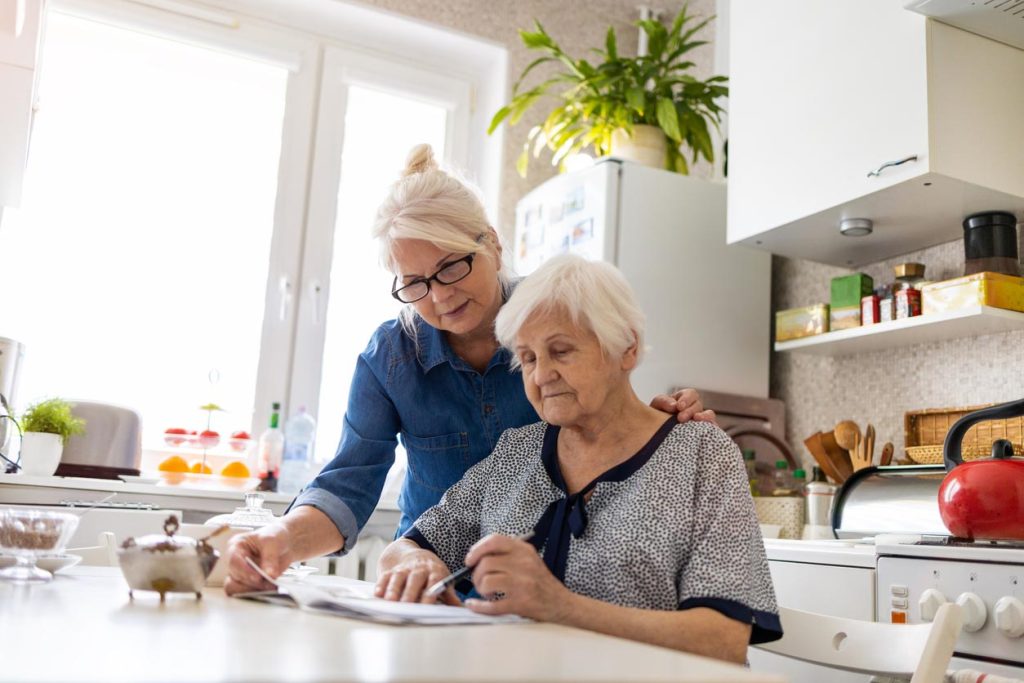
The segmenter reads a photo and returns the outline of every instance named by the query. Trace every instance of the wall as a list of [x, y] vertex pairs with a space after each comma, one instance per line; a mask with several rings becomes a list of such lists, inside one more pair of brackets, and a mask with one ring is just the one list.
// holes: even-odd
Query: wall
[[[620, 54], [636, 54], [638, 30], [632, 23], [639, 18], [638, 3], [633, 0], [517, 0], [513, 2], [492, 2], [485, 0], [363, 0], [363, 4], [410, 17], [496, 42], [509, 50], [510, 84], [514, 83], [525, 68], [539, 53], [527, 50], [518, 35], [519, 28], [532, 30], [534, 18], [538, 20], [561, 47], [571, 56], [586, 59], [591, 48], [603, 48], [608, 26], [615, 26]], [[516, 125], [506, 130], [504, 143], [503, 184], [498, 221], [500, 230], [508, 241], [514, 228], [514, 209], [518, 198], [557, 172], [550, 164], [550, 152], [544, 151], [539, 159], [532, 159], [525, 180], [514, 169], [529, 129], [544, 120], [546, 113], [542, 102]], [[712, 75], [713, 48], [710, 44], [694, 50], [695, 76], [702, 79]], [[715, 0], [691, 0], [688, 11], [699, 18], [715, 14]], [[671, 20], [684, 4], [678, 0], [657, 3], [664, 20]], [[547, 72], [542, 66], [530, 74], [527, 85], [539, 83]], [[703, 39], [713, 42], [713, 24], [706, 27]], [[710, 172], [705, 164], [694, 169], [695, 174], [706, 175]]]
[[[903, 457], [904, 430], [903, 417], [906, 411], [928, 408], [942, 408], [1008, 401], [1024, 397], [1024, 330], [1007, 333], [932, 343], [852, 356], [834, 358], [786, 353], [772, 353], [770, 394], [785, 401], [787, 409], [786, 436], [808, 465], [814, 462], [801, 441], [816, 431], [830, 431], [840, 419], [853, 419], [863, 427], [870, 421], [877, 428], [876, 453], [887, 440], [895, 443], [897, 460]], [[773, 260], [772, 311], [829, 301], [831, 278], [854, 271], [776, 256]], [[893, 282], [893, 265], [913, 261], [925, 263], [927, 280], [941, 280], [963, 275], [963, 242], [954, 241], [858, 269], [873, 277], [876, 283]]]

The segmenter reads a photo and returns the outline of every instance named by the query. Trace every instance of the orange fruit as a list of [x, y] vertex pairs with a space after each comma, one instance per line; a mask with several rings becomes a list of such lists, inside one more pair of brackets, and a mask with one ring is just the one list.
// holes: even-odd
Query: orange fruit
[[171, 472], [188, 472], [189, 468], [188, 464], [184, 459], [179, 456], [171, 456], [160, 463], [158, 467], [158, 471]]
[[242, 461], [232, 461], [221, 470], [221, 476], [248, 478], [250, 475], [250, 470]]
[[212, 468], [201, 461], [196, 461], [191, 467], [191, 472], [195, 473], [206, 474], [212, 474]]

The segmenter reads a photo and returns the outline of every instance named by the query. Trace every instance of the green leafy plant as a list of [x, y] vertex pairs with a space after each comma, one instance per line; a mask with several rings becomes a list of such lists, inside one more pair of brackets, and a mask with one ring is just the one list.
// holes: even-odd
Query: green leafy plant
[[84, 432], [85, 420], [74, 417], [71, 411], [71, 404], [61, 399], [53, 398], [37, 403], [29, 407], [21, 417], [20, 424], [23, 432], [36, 432], [56, 434], [61, 437], [62, 443], [66, 444], [68, 437]]
[[[594, 49], [601, 59], [596, 65], [567, 55], [537, 20], [534, 32], [519, 30], [525, 47], [545, 53], [528, 65], [514, 86], [512, 99], [493, 116], [488, 132], [492, 133], [505, 120], [510, 126], [518, 123], [525, 113], [547, 96], [555, 98], [556, 104], [543, 123], [531, 129], [516, 166], [521, 176], [525, 176], [531, 146], [536, 157], [545, 146], [554, 152], [551, 163], [559, 164], [568, 156], [592, 145], [599, 156], [610, 153], [613, 132], [619, 128], [631, 133], [634, 125], [645, 124], [659, 126], [670, 141], [665, 167], [686, 174], [690, 168], [679, 146], [683, 145], [691, 150], [694, 163], [701, 155], [710, 162], [715, 158], [708, 123], [717, 128], [723, 111], [716, 101], [728, 95], [727, 76], [713, 76], [702, 82], [688, 74], [694, 63], [686, 58], [688, 52], [708, 42], [691, 38], [710, 22], [711, 17], [695, 24], [684, 6], [669, 28], [654, 19], [635, 22], [648, 37], [648, 55], [634, 57], [620, 56], [614, 28], [608, 28], [604, 50]], [[561, 69], [539, 84], [527, 89], [523, 85], [524, 80], [539, 64], [560, 63]]]

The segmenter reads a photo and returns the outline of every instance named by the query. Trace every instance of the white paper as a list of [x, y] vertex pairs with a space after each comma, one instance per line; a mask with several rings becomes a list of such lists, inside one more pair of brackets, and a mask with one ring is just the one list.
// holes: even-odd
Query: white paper
[[[399, 602], [390, 601], [366, 595], [366, 591], [354, 586], [338, 585], [313, 585], [307, 582], [278, 580], [279, 592], [287, 595], [302, 609], [329, 613], [378, 623], [432, 625], [515, 623], [529, 621], [516, 615], [491, 616], [478, 614], [466, 608], [446, 605]], [[246, 597], [280, 603], [280, 596], [253, 594]]]

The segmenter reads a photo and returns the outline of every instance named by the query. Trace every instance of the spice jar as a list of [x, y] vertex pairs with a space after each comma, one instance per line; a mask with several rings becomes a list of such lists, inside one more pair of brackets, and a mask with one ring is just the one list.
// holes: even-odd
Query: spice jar
[[925, 282], [924, 278], [925, 268], [923, 264], [910, 262], [901, 264], [894, 267], [896, 279], [892, 286], [895, 314], [895, 319], [902, 319], [921, 315], [921, 295], [920, 288]]
[[895, 319], [895, 301], [890, 287], [886, 286], [882, 286], [875, 290], [875, 294], [879, 299], [879, 322], [887, 322]]

